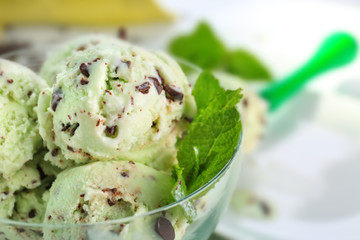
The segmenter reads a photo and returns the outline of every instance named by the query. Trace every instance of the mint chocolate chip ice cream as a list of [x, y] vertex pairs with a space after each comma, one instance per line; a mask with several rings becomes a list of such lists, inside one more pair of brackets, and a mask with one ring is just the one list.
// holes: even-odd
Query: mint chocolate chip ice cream
[[165, 55], [158, 55], [120, 41], [116, 43], [102, 43], [74, 53], [69, 60], [65, 70], [59, 73], [55, 84], [52, 89], [45, 89], [39, 97], [39, 111], [40, 133], [46, 142], [50, 152], [44, 157], [57, 166], [64, 167], [100, 160], [125, 159], [135, 160], [162, 169], [171, 167], [175, 161], [175, 141], [181, 132], [184, 119], [192, 118], [195, 112], [195, 105], [187, 79], [178, 65]]
[[16, 63], [0, 59], [0, 114], [1, 118], [0, 125], [0, 173], [6, 178], [14, 174], [28, 161], [32, 159], [33, 155], [42, 145], [42, 140], [39, 134], [37, 115], [35, 109], [40, 91], [48, 85], [39, 77], [29, 69]]
[[115, 43], [119, 41], [118, 39], [103, 35], [97, 34], [89, 35], [80, 37], [65, 43], [59, 46], [48, 53], [48, 56], [41, 69], [39, 74], [42, 78], [46, 80], [50, 87], [56, 82], [56, 78], [57, 74], [65, 70], [66, 69], [66, 65], [69, 59], [75, 52], [82, 51], [92, 46], [96, 45], [100, 43]]

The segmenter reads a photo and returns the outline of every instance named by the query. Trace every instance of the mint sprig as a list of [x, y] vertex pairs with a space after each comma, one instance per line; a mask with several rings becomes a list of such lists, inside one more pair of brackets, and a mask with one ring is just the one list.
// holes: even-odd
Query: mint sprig
[[[175, 167], [177, 175], [177, 183], [172, 192], [173, 197], [177, 199], [181, 196], [188, 195], [203, 186], [217, 175], [230, 159], [234, 152], [238, 143], [242, 127], [240, 119], [240, 115], [236, 107], [242, 98], [241, 89], [230, 91], [226, 91], [220, 87], [218, 80], [208, 72], [204, 72], [200, 76], [195, 84], [193, 94], [197, 102], [198, 112], [190, 126], [187, 135], [178, 143], [178, 152], [177, 157], [179, 165]], [[190, 208], [183, 208], [188, 213]], [[181, 179], [181, 185], [178, 184]], [[192, 214], [187, 213], [188, 216]]]
[[189, 61], [204, 69], [213, 70], [222, 70], [238, 76], [246, 80], [257, 80], [268, 81], [272, 80], [272, 76], [270, 72], [267, 68], [255, 55], [248, 51], [243, 49], [228, 49], [216, 35], [209, 25], [204, 22], [201, 22], [192, 33], [179, 36], [172, 40], [169, 45], [169, 51], [176, 56]]

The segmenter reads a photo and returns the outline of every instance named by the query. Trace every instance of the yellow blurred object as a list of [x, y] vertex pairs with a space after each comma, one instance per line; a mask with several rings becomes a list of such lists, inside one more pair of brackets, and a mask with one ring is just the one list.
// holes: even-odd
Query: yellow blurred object
[[125, 24], [140, 23], [144, 23], [156, 21], [164, 21], [171, 20], [172, 16], [159, 7], [157, 3], [153, 0], [105, 0], [101, 1], [97, 0], [0, 0], [0, 31], [2, 26], [10, 25], [49, 24], [87, 26], [117, 26]]

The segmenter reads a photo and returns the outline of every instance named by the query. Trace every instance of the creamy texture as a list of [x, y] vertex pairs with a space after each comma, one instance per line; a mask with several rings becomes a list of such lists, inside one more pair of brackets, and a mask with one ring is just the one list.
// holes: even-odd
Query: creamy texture
[[59, 46], [52, 51], [48, 53], [47, 58], [42, 67], [39, 74], [42, 78], [46, 80], [50, 87], [56, 82], [56, 75], [66, 69], [66, 65], [69, 59], [74, 53], [78, 51], [82, 51], [92, 46], [96, 45], [100, 43], [107, 43], [118, 42], [119, 40], [111, 37], [98, 34], [99, 35], [93, 34], [95, 35], [90, 35], [84, 36], [74, 39]]
[[129, 161], [110, 161], [108, 162], [96, 162], [66, 170], [60, 173], [50, 189], [50, 195], [45, 217], [45, 223], [84, 223], [105, 221], [130, 216], [157, 208], [167, 203], [170, 192], [175, 180], [169, 174], [155, 170], [142, 164]]
[[47, 86], [45, 82], [29, 69], [16, 63], [0, 59], [0, 114], [1, 118], [0, 125], [0, 174], [9, 177], [17, 171], [28, 161], [32, 159], [33, 155], [42, 144], [42, 140], [38, 132], [37, 116], [35, 110], [40, 90]]
[[176, 138], [181, 132], [179, 121], [183, 121], [184, 117], [191, 118], [196, 113], [195, 104], [187, 78], [177, 64], [164, 55], [158, 55], [120, 41], [116, 43], [100, 43], [85, 50], [76, 52], [69, 60], [66, 70], [57, 75], [57, 81], [53, 88], [44, 90], [39, 99], [39, 113], [40, 133], [46, 142], [50, 152], [44, 157], [61, 168], [97, 160], [106, 160], [123, 158], [139, 161], [161, 169], [167, 168], [175, 162], [175, 146]]

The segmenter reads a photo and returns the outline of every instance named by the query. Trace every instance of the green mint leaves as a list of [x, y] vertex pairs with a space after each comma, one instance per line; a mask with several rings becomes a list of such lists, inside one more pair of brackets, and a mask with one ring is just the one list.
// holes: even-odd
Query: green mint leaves
[[268, 69], [253, 55], [247, 51], [239, 49], [237, 50], [231, 51], [228, 55], [227, 59], [227, 63], [225, 67], [227, 72], [228, 72], [241, 77], [245, 79], [260, 79], [268, 81], [272, 79], [272, 76]]
[[169, 48], [171, 53], [181, 58], [189, 61], [194, 63], [203, 68], [207, 69], [211, 69], [218, 66], [224, 58], [226, 50], [221, 41], [217, 38], [208, 25], [204, 23], [200, 23], [196, 29], [192, 34], [178, 37], [171, 42]]
[[[240, 115], [236, 107], [242, 98], [241, 89], [233, 91], [226, 91], [220, 87], [218, 80], [209, 72], [203, 72], [199, 77], [194, 87], [193, 94], [197, 103], [198, 108], [198, 112], [190, 126], [187, 135], [178, 143], [178, 152], [177, 157], [179, 164], [175, 167], [177, 175], [177, 183], [172, 192], [173, 197], [177, 200], [182, 196], [189, 194], [203, 186], [217, 175], [228, 162], [232, 156], [237, 146], [242, 128], [240, 119]], [[185, 211], [189, 217], [191, 214], [191, 207], [186, 206]]]
[[272, 77], [270, 72], [263, 63], [251, 53], [243, 49], [231, 50], [226, 49], [224, 45], [217, 37], [210, 27], [207, 23], [201, 22], [194, 31], [194, 32], [188, 35], [179, 36], [172, 41], [169, 46], [169, 51], [174, 55], [191, 62], [204, 69], [215, 70], [213, 69], [223, 70], [247, 80], [255, 80], [270, 81]]

